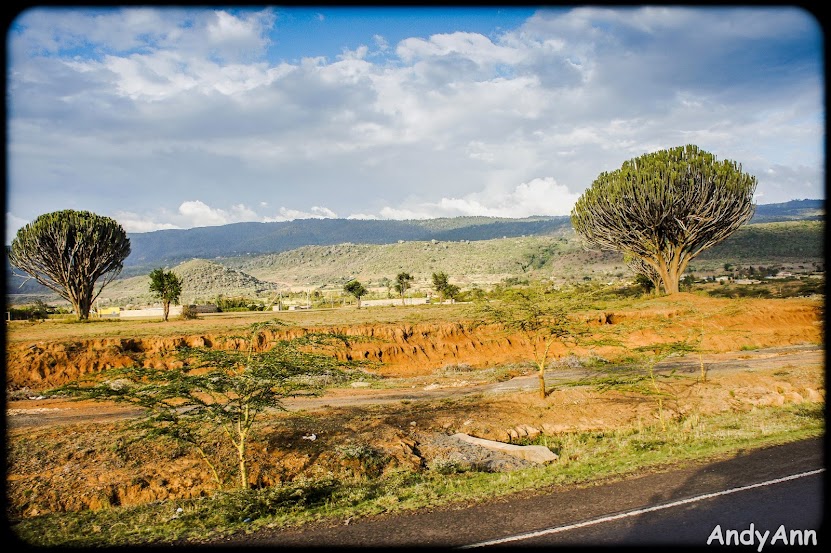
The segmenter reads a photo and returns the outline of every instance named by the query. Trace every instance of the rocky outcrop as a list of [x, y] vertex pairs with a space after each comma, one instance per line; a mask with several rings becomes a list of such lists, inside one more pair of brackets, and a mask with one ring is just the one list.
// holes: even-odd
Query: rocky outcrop
[[558, 456], [545, 446], [537, 445], [527, 445], [523, 446], [479, 438], [462, 433], [456, 433], [452, 437], [467, 443], [473, 444], [490, 450], [502, 452], [538, 464], [544, 464], [552, 462], [558, 459]]

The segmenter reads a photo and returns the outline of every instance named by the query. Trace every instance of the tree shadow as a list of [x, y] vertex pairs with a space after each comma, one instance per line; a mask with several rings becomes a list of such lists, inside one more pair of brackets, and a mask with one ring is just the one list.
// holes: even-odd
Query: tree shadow
[[[806, 529], [816, 531], [818, 544], [825, 524], [824, 510], [825, 480], [822, 474], [809, 479], [795, 478], [778, 484], [764, 485], [760, 484], [811, 471], [823, 465], [824, 439], [818, 438], [763, 449], [739, 451], [734, 457], [687, 470], [683, 479], [648, 496], [642, 509], [656, 508], [631, 517], [619, 527], [617, 541], [620, 545], [694, 547], [733, 545], [743, 531], [741, 545], [752, 545], [758, 550], [765, 532], [769, 531], [766, 548], [773, 547], [773, 539], [780, 527], [784, 528], [775, 545], [789, 545], [790, 541], [783, 543], [781, 537], [792, 540], [791, 531], [798, 531], [804, 538]], [[740, 532], [730, 534], [731, 542], [726, 543], [728, 530]], [[784, 488], [785, 482], [793, 482], [792, 487]]]

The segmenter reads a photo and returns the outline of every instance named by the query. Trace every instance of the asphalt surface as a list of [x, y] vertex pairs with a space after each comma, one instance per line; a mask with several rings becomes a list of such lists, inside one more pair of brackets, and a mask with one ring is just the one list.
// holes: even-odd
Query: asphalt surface
[[[460, 505], [406, 514], [384, 516], [334, 525], [309, 527], [301, 531], [265, 531], [228, 538], [209, 544], [215, 546], [255, 546], [287, 548], [474, 548], [592, 546], [683, 547], [713, 547], [720, 544], [716, 539], [708, 546], [707, 542], [718, 525], [724, 537], [728, 530], [747, 531], [751, 525], [762, 534], [769, 530], [768, 544], [781, 525], [788, 531], [816, 531], [818, 544], [824, 543], [824, 502], [825, 480], [823, 439], [812, 439], [780, 446], [740, 453], [732, 458], [709, 463], [677, 467], [665, 472], [634, 475], [621, 480], [584, 487], [555, 488], [474, 505]], [[758, 550], [760, 542], [756, 540], [753, 550]]]

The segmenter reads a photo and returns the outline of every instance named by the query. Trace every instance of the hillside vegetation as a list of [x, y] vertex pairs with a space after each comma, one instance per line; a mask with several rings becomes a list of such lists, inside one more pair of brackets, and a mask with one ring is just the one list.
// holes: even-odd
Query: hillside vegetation
[[[476, 216], [419, 220], [373, 220], [311, 219], [264, 223], [241, 223], [219, 226], [174, 230], [164, 230], [130, 235], [132, 252], [125, 264], [125, 276], [147, 273], [159, 264], [171, 266], [195, 258], [208, 259], [281, 253], [305, 246], [328, 246], [345, 243], [366, 244], [394, 244], [400, 241], [476, 241], [536, 235], [554, 235], [572, 230], [570, 216], [543, 216], [514, 219]], [[796, 200], [783, 203], [758, 205], [751, 223], [822, 219], [824, 215], [824, 200]]]
[[[386, 245], [344, 244], [333, 246], [309, 246], [279, 254], [218, 260], [222, 263], [265, 281], [276, 282], [289, 287], [339, 286], [354, 277], [378, 288], [382, 278], [393, 278], [399, 271], [408, 271], [416, 277], [416, 285], [429, 290], [432, 272], [444, 271], [460, 286], [487, 286], [509, 278], [521, 279], [544, 277], [559, 281], [632, 279], [632, 273], [624, 263], [619, 253], [586, 251], [576, 234], [571, 230], [556, 236], [532, 236], [471, 242], [410, 242]], [[704, 275], [719, 272], [724, 264], [751, 263], [758, 265], [789, 265], [809, 267], [823, 260], [823, 223], [819, 221], [797, 221], [748, 225], [724, 242], [704, 253], [692, 263], [692, 270]]]
[[[387, 290], [381, 279], [394, 279], [399, 272], [406, 271], [415, 277], [413, 293], [425, 292], [432, 289], [431, 274], [442, 271], [448, 274], [451, 281], [465, 289], [490, 286], [508, 279], [548, 278], [558, 282], [589, 280], [605, 282], [631, 280], [633, 275], [618, 253], [586, 250], [571, 227], [544, 235], [509, 237], [486, 240], [457, 240], [403, 241], [390, 244], [358, 244], [308, 245], [281, 253], [224, 257], [211, 260], [192, 259], [171, 267], [184, 281], [182, 302], [210, 302], [219, 295], [255, 298], [272, 298], [281, 291], [317, 289], [339, 293], [344, 283], [356, 278], [370, 288], [375, 297], [387, 297]], [[786, 269], [812, 271], [824, 265], [824, 222], [820, 220], [801, 220], [746, 225], [728, 239], [694, 259], [689, 269], [698, 277], [720, 274], [724, 265], [780, 266]], [[104, 292], [101, 300], [120, 304], [153, 302], [148, 287], [148, 271], [113, 281]], [[24, 289], [16, 290], [20, 277], [12, 277], [9, 283], [10, 303], [24, 303], [45, 290], [30, 283]], [[58, 296], [48, 295], [49, 301], [55, 301]]]
[[504, 219], [488, 217], [465, 217], [422, 220], [375, 220], [311, 219], [264, 223], [240, 223], [221, 226], [196, 228], [181, 230], [167, 230], [131, 235], [132, 253], [125, 265], [125, 270], [131, 274], [136, 270], [143, 271], [150, 264], [162, 262], [173, 264], [192, 258], [209, 258], [239, 256], [284, 252], [308, 245], [331, 245], [347, 242], [370, 244], [388, 244], [400, 241], [443, 240], [481, 240], [530, 234], [542, 235], [570, 228], [570, 218], [566, 216], [552, 217], [535, 217], [520, 219]]

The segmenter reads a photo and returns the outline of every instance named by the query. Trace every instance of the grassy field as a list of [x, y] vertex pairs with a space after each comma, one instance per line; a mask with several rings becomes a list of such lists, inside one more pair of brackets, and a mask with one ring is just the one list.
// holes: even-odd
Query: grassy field
[[370, 324], [436, 322], [469, 317], [470, 307], [466, 304], [427, 305], [376, 307], [358, 309], [354, 307], [273, 312], [269, 311], [253, 311], [201, 314], [198, 319], [188, 320], [173, 318], [166, 322], [156, 319], [94, 319], [84, 322], [68, 319], [41, 321], [7, 321], [7, 340], [11, 342], [32, 341], [46, 341], [55, 342], [113, 337], [144, 337], [213, 334], [232, 334], [236, 331], [243, 331], [258, 322], [278, 320], [288, 325], [301, 327], [355, 324]]

